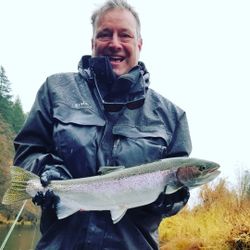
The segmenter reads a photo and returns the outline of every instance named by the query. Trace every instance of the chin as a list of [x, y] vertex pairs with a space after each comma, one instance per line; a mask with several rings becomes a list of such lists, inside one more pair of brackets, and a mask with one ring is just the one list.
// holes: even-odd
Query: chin
[[122, 76], [120, 75], [125, 74], [123, 72], [119, 70], [114, 70], [113, 68], [113, 72], [118, 76]]
[[129, 70], [121, 69], [113, 69], [113, 72], [118, 76], [120, 76], [127, 73], [128, 71]]

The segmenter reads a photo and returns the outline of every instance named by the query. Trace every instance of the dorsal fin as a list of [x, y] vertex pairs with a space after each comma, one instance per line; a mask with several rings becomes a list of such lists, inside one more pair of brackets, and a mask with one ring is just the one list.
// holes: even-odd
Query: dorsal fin
[[99, 174], [104, 175], [112, 172], [121, 170], [125, 168], [125, 166], [101, 166], [98, 171]]

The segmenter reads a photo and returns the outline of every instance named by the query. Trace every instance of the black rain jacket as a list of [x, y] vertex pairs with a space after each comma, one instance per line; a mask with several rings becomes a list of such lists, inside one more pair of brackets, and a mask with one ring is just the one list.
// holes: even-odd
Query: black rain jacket
[[[87, 177], [96, 175], [100, 166], [115, 166], [122, 165], [128, 167], [157, 160], [163, 158], [189, 155], [191, 151], [191, 141], [185, 112], [168, 100], [148, 87], [149, 83], [149, 75], [142, 61], [127, 74], [117, 78], [112, 74], [106, 61], [93, 61], [89, 56], [84, 56], [80, 61], [78, 73], [63, 73], [50, 76], [38, 91], [36, 98], [28, 117], [22, 129], [14, 141], [16, 151], [14, 163], [39, 175], [43, 172], [45, 168], [61, 167], [74, 178]], [[158, 249], [158, 235], [157, 230], [162, 218], [175, 214], [184, 206], [189, 198], [181, 192], [168, 196], [162, 194], [155, 203], [141, 207], [129, 209], [119, 223], [113, 225], [109, 211], [80, 211], [62, 220], [57, 220], [54, 210], [42, 212], [40, 225], [42, 236], [36, 249], [57, 250], [83, 249], [96, 250], [147, 250]], [[113, 107], [122, 106], [121, 110], [117, 112], [109, 112], [105, 109], [104, 105]]]

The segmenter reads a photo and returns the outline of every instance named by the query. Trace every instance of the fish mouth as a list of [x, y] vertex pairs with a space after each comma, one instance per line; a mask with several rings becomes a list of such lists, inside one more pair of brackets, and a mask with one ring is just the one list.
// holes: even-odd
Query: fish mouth
[[215, 177], [219, 175], [219, 174], [222, 172], [216, 169], [213, 170], [208, 173], [212, 176], [216, 176]]
[[216, 169], [214, 170], [208, 173], [210, 174], [207, 176], [206, 175], [206, 180], [209, 181], [211, 181], [217, 177], [221, 172], [222, 171], [220, 171]]
[[209, 168], [203, 172], [205, 173], [203, 174], [210, 174], [218, 172], [220, 173], [221, 172], [217, 170], [221, 167], [220, 166], [219, 164], [213, 164], [213, 167]]
[[201, 174], [193, 184], [194, 187], [202, 185], [211, 181], [215, 179], [215, 178], [222, 172], [218, 170], [220, 166], [216, 164], [213, 168], [210, 168], [203, 172]]

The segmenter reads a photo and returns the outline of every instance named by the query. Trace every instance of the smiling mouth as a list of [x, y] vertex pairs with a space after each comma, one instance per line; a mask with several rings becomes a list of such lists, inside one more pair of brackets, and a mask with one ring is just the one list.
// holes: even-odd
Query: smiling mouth
[[111, 63], [114, 62], [112, 63], [117, 63], [121, 62], [126, 58], [119, 56], [108, 56], [109, 59]]

